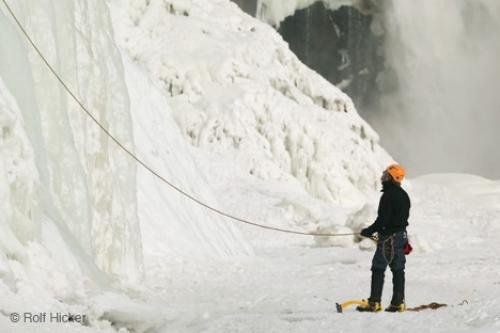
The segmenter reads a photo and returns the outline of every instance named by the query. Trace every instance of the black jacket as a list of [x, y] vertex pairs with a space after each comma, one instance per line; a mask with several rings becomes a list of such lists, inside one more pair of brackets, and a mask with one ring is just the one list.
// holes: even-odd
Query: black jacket
[[378, 212], [378, 216], [375, 222], [366, 229], [369, 234], [376, 232], [383, 235], [388, 235], [400, 231], [404, 231], [408, 223], [409, 211], [411, 206], [409, 197], [405, 190], [400, 185], [390, 181], [383, 183], [382, 195], [379, 203]]

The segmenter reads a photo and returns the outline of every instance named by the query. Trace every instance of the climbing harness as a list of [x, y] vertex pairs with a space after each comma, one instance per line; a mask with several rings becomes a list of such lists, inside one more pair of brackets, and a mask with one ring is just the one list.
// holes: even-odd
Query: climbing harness
[[[390, 265], [394, 259], [395, 252], [394, 249], [394, 235], [392, 235], [384, 239], [380, 240], [381, 246], [382, 255], [383, 255], [385, 262], [386, 260], [387, 265]], [[389, 247], [385, 247], [387, 243], [391, 243]], [[390, 258], [388, 261], [388, 257]]]
[[256, 223], [246, 219], [240, 218], [225, 212], [217, 208], [211, 206], [183, 190], [162, 176], [124, 145], [103, 125], [97, 119], [85, 106], [50, 64], [43, 54], [34, 42], [8, 4], [6, 0], [1, 0], [13, 19], [29, 43], [33, 48], [46, 66], [53, 75], [70, 96], [95, 124], [120, 148], [147, 171], [174, 190], [201, 206], [207, 209], [231, 220], [261, 228], [285, 233], [312, 236], [326, 236], [330, 237], [341, 236], [352, 236], [359, 235], [359, 233], [331, 233], [305, 232], [275, 227]]
[[[389, 236], [373, 236], [369, 238], [377, 243], [377, 246], [381, 246], [381, 251], [385, 261], [389, 266], [394, 259], [395, 254], [394, 241], [394, 234]], [[412, 252], [413, 248], [410, 243], [407, 235], [405, 231], [405, 237], [406, 241], [403, 247], [403, 251], [405, 255], [409, 255]], [[386, 244], [389, 243], [389, 245]]]

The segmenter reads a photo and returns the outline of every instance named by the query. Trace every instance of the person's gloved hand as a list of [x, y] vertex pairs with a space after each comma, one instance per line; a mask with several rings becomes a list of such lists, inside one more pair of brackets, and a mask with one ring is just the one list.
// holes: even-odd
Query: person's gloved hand
[[371, 237], [373, 233], [370, 229], [369, 227], [367, 228], [362, 229], [360, 233], [362, 235], [360, 236], [367, 237]]

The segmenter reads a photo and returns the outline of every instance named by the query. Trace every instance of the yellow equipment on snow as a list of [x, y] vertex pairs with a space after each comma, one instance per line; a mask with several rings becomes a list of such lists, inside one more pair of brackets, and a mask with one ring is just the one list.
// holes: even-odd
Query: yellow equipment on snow
[[342, 313], [344, 309], [348, 308], [349, 306], [354, 305], [366, 306], [368, 305], [368, 301], [366, 300], [350, 300], [340, 304], [338, 303], [336, 303], [337, 312]]

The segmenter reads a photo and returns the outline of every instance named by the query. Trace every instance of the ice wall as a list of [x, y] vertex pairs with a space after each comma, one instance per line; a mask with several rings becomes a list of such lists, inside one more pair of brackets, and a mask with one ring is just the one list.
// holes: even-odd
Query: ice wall
[[[48, 251], [54, 260], [75, 257], [74, 267], [86, 261], [91, 267], [93, 261], [103, 272], [135, 280], [141, 275], [142, 254], [136, 202], [136, 168], [80, 110], [45, 67], [17, 30], [2, 4], [0, 18], [0, 76], [2, 80], [3, 101], [2, 148], [6, 183], [2, 181], [4, 197], [9, 206], [0, 223], [11, 230], [11, 241], [19, 242], [19, 250], [31, 243], [38, 243]], [[126, 145], [132, 148], [133, 141], [128, 96], [124, 81], [120, 55], [112, 40], [107, 8], [101, 1], [73, 2], [46, 1], [42, 2], [17, 1], [10, 4], [49, 61], [100, 121]], [[7, 257], [20, 258], [12, 249], [5, 248]], [[54, 239], [60, 239], [62, 249], [54, 245]]]

